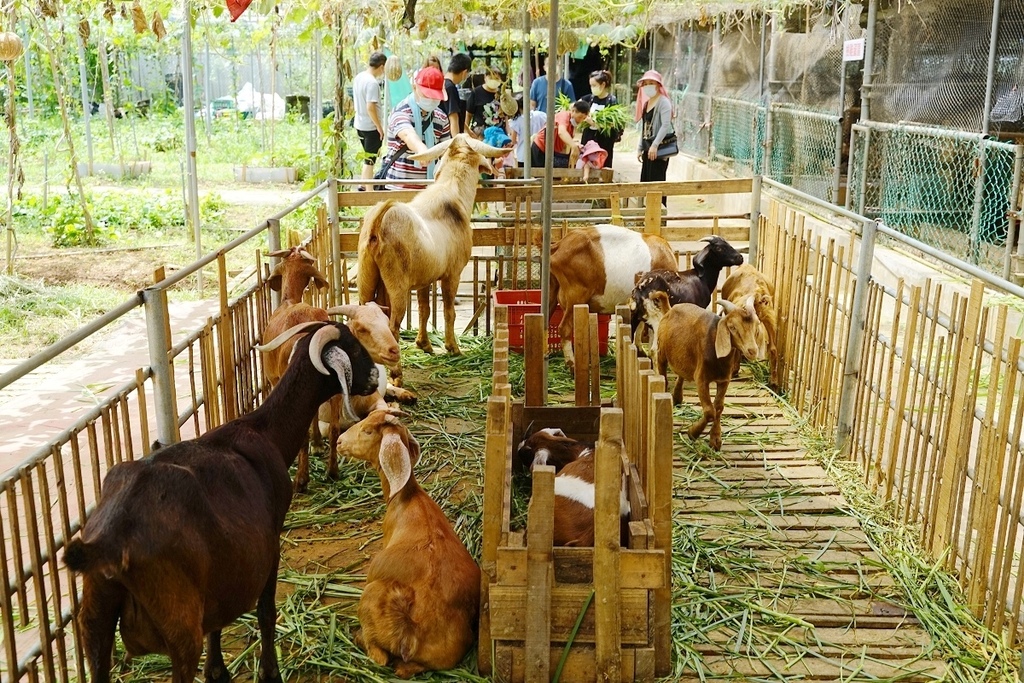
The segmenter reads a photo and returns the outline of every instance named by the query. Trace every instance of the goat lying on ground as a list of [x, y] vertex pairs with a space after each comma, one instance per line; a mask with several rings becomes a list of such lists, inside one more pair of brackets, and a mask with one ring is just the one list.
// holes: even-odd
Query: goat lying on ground
[[645, 273], [633, 289], [630, 299], [632, 338], [639, 348], [647, 315], [646, 301], [655, 290], [667, 293], [670, 305], [689, 303], [705, 308], [711, 303], [712, 295], [718, 285], [721, 270], [726, 267], [737, 266], [743, 263], [743, 256], [721, 237], [711, 236], [701, 239], [708, 244], [693, 257], [691, 269], [679, 272], [672, 270], [657, 270]]
[[[556, 469], [554, 484], [554, 524], [553, 543], [557, 546], [594, 546], [594, 509], [595, 501], [594, 478], [594, 444], [571, 439], [559, 428], [544, 428], [537, 431], [519, 443], [516, 460], [532, 471], [535, 465], [549, 465]], [[623, 480], [620, 497], [621, 543], [626, 546], [630, 508]]]
[[722, 296], [739, 306], [749, 298], [753, 297], [755, 311], [763, 329], [770, 372], [769, 383], [773, 388], [778, 387], [777, 330], [777, 318], [774, 301], [774, 288], [760, 272], [750, 264], [745, 264], [734, 271], [724, 283], [721, 292]]
[[565, 361], [570, 368], [574, 368], [573, 337], [573, 306], [587, 303], [592, 313], [613, 313], [617, 305], [627, 302], [633, 289], [636, 273], [645, 272], [655, 269], [675, 269], [677, 265], [675, 254], [668, 242], [658, 236], [639, 233], [626, 228], [613, 225], [599, 225], [571, 231], [551, 247], [549, 301], [549, 311], [553, 312], [557, 302], [564, 312], [559, 329]]
[[[455, 335], [455, 298], [461, 274], [471, 256], [472, 234], [470, 222], [480, 172], [495, 173], [489, 159], [507, 154], [507, 150], [491, 147], [462, 133], [409, 158], [424, 164], [445, 154], [435, 173], [434, 183], [422, 190], [408, 203], [386, 200], [371, 208], [364, 217], [358, 244], [358, 282], [360, 302], [374, 301], [390, 307], [391, 330], [397, 339], [406, 310], [408, 292], [417, 290], [419, 313], [419, 330], [416, 342], [418, 347], [430, 353], [434, 350], [426, 334], [430, 310], [429, 295], [433, 282], [440, 281], [445, 323], [445, 347], [452, 355], [461, 353]], [[391, 373], [395, 386], [401, 386], [402, 375], [400, 363]]]
[[357, 610], [362, 631], [355, 641], [380, 665], [392, 664], [399, 678], [408, 678], [422, 671], [450, 669], [458, 664], [476, 639], [481, 572], [439, 507], [418, 484], [412, 472], [420, 456], [419, 445], [394, 412], [376, 411], [341, 435], [339, 450], [345, 455], [366, 461], [378, 471], [387, 508], [383, 521], [383, 548], [372, 560], [367, 571], [367, 582]]
[[143, 459], [114, 465], [105, 477], [102, 494], [79, 539], [71, 540], [63, 557], [68, 567], [83, 575], [81, 600], [76, 617], [93, 683], [108, 683], [115, 630], [120, 620], [120, 632], [128, 654], [161, 653], [171, 655], [174, 683], [193, 683], [207, 633], [206, 681], [229, 682], [220, 647], [220, 630], [256, 605], [262, 645], [259, 681], [281, 681], [274, 645], [276, 613], [275, 597], [282, 525], [293, 494], [287, 471], [307, 437], [307, 429], [320, 404], [339, 392], [344, 396], [370, 394], [377, 385], [377, 369], [365, 350], [343, 324], [327, 323], [296, 345], [295, 357], [275, 389], [258, 409], [194, 439], [165, 447]]
[[[678, 376], [672, 391], [675, 404], [682, 402], [682, 386], [684, 381], [695, 381], [703, 416], [689, 427], [688, 434], [691, 439], [697, 439], [711, 420], [712, 428], [709, 437], [710, 446], [716, 451], [721, 449], [721, 419], [727, 388], [738, 367], [742, 356], [750, 360], [756, 359], [758, 352], [756, 334], [758, 323], [752, 297], [741, 307], [723, 299], [718, 304], [727, 312], [722, 317], [688, 302], [669, 307], [668, 296], [663, 292], [653, 292], [647, 303], [649, 319], [657, 339], [656, 351], [653, 355], [655, 370], [667, 378], [666, 370], [669, 365]], [[716, 383], [717, 392], [713, 405], [710, 396], [711, 382]]]
[[532, 470], [535, 465], [549, 465], [555, 467], [556, 473], [569, 463], [576, 460], [585, 449], [593, 450], [595, 444], [582, 442], [567, 437], [561, 429], [555, 428], [546, 428], [538, 430], [520, 442], [517, 448], [516, 461], [524, 469]]

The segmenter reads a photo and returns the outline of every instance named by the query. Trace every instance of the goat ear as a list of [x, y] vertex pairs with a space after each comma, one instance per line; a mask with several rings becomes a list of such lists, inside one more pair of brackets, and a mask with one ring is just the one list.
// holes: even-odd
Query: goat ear
[[726, 323], [724, 319], [720, 319], [717, 326], [715, 345], [716, 357], [722, 358], [730, 354], [732, 350], [732, 345], [731, 336]]
[[410, 467], [415, 467], [420, 458], [420, 445], [414, 436], [410, 432], [409, 437], [410, 461]]
[[388, 496], [389, 500], [405, 487], [411, 477], [412, 467], [409, 450], [403, 442], [397, 430], [389, 429], [382, 436], [379, 454], [379, 461], [381, 469], [388, 483], [389, 492]]
[[282, 278], [280, 274], [275, 273], [267, 281], [272, 290], [276, 291], [280, 291], [281, 287]]
[[316, 271], [312, 276], [312, 280], [316, 287], [320, 289], [325, 289], [328, 285], [327, 280], [321, 275]]

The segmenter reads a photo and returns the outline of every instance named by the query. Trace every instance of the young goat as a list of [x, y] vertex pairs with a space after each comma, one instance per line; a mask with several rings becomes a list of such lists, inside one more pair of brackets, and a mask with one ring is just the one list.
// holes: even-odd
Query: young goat
[[418, 484], [412, 471], [420, 456], [419, 445], [394, 412], [376, 411], [341, 435], [338, 446], [341, 454], [369, 462], [379, 473], [387, 509], [383, 521], [383, 548], [372, 560], [367, 571], [367, 582], [357, 610], [362, 631], [355, 641], [380, 665], [392, 664], [398, 677], [405, 679], [425, 670], [447, 670], [457, 665], [475, 641], [479, 606], [480, 570], [438, 506]]
[[774, 301], [774, 288], [760, 272], [751, 265], [745, 264], [734, 270], [722, 287], [722, 296], [737, 305], [742, 305], [749, 297], [753, 297], [755, 311], [763, 329], [770, 371], [769, 384], [773, 387], [778, 387], [777, 334], [777, 318]]
[[[721, 419], [727, 388], [740, 363], [741, 355], [752, 361], [758, 356], [757, 335], [758, 322], [752, 298], [748, 299], [742, 307], [723, 299], [718, 302], [726, 312], [722, 317], [695, 305], [686, 303], [670, 307], [668, 297], [664, 292], [653, 292], [647, 304], [649, 321], [652, 325], [657, 342], [653, 355], [655, 371], [667, 377], [666, 370], [669, 365], [678, 376], [673, 389], [674, 403], [681, 403], [683, 381], [695, 381], [703, 416], [689, 427], [688, 434], [691, 439], [699, 437], [710, 420], [712, 424], [709, 440], [711, 447], [716, 451], [721, 449]], [[713, 405], [710, 394], [710, 385], [713, 381], [718, 387]]]
[[701, 238], [707, 245], [693, 257], [691, 269], [685, 271], [665, 270], [655, 270], [645, 273], [634, 288], [629, 303], [631, 314], [631, 329], [632, 337], [639, 347], [640, 336], [647, 321], [647, 309], [645, 303], [653, 292], [662, 291], [667, 294], [670, 304], [691, 303], [705, 309], [709, 305], [723, 268], [743, 264], [743, 256], [724, 239], [717, 236]]
[[538, 430], [520, 442], [517, 448], [516, 461], [524, 469], [532, 470], [535, 465], [551, 465], [558, 472], [566, 465], [574, 461], [586, 450], [593, 450], [595, 444], [578, 441], [567, 437], [561, 429], [555, 428], [546, 428]]
[[[567, 437], [562, 430], [555, 428], [546, 428], [539, 430], [520, 443], [517, 450], [517, 461], [532, 470], [535, 465], [551, 465], [557, 470], [554, 485], [554, 526], [553, 543], [557, 546], [594, 546], [594, 510], [595, 500], [594, 477], [594, 444], [578, 441]], [[630, 508], [623, 481], [620, 497], [621, 543], [626, 544]]]
[[206, 681], [220, 683], [230, 681], [220, 648], [221, 629], [256, 605], [262, 645], [258, 680], [264, 683], [281, 681], [274, 645], [276, 614], [275, 596], [282, 526], [293, 494], [287, 471], [307, 437], [307, 429], [320, 404], [339, 392], [344, 396], [370, 394], [377, 385], [377, 369], [365, 350], [343, 324], [327, 323], [298, 343], [293, 362], [262, 406], [195, 439], [167, 446], [143, 459], [114, 465], [105, 477], [102, 494], [79, 539], [71, 540], [63, 557], [68, 567], [83, 575], [81, 600], [76, 616], [92, 683], [109, 683], [114, 632], [118, 625], [128, 654], [162, 653], [171, 656], [174, 683], [193, 683], [207, 633]]

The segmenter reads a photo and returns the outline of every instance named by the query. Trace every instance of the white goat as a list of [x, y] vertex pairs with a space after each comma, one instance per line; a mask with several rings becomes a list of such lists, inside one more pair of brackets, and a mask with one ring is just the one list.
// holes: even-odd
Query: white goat
[[[433, 352], [427, 333], [430, 286], [440, 280], [445, 322], [445, 347], [452, 355], [461, 353], [455, 335], [455, 297], [461, 274], [471, 256], [472, 234], [470, 222], [480, 172], [495, 173], [489, 159], [507, 154], [507, 150], [491, 147], [464, 135], [460, 134], [410, 158], [424, 164], [445, 154], [436, 170], [434, 183], [424, 189], [409, 203], [386, 200], [371, 208], [364, 217], [358, 244], [358, 282], [360, 303], [372, 301], [390, 306], [391, 329], [396, 338], [406, 310], [408, 292], [415, 289], [418, 295], [419, 319], [417, 346], [429, 353]], [[392, 382], [401, 387], [402, 372], [400, 364], [392, 370]]]

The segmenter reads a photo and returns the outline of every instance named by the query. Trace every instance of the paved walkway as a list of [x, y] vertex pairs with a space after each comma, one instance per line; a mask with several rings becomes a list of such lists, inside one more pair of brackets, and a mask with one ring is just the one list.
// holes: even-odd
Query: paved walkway
[[[723, 425], [723, 450], [717, 457], [692, 447], [686, 437], [676, 450], [675, 490], [675, 564], [691, 567], [675, 602], [688, 626], [687, 644], [693, 650], [693, 666], [686, 666], [686, 681], [726, 677], [760, 680], [924, 681], [941, 678], [946, 665], [931, 647], [929, 635], [912, 615], [899, 606], [898, 586], [870, 544], [857, 519], [849, 514], [850, 505], [817, 462], [805, 452], [791, 419], [772, 395], [752, 382], [741, 380], [730, 384]], [[691, 421], [675, 417], [676, 430], [684, 430]]]

